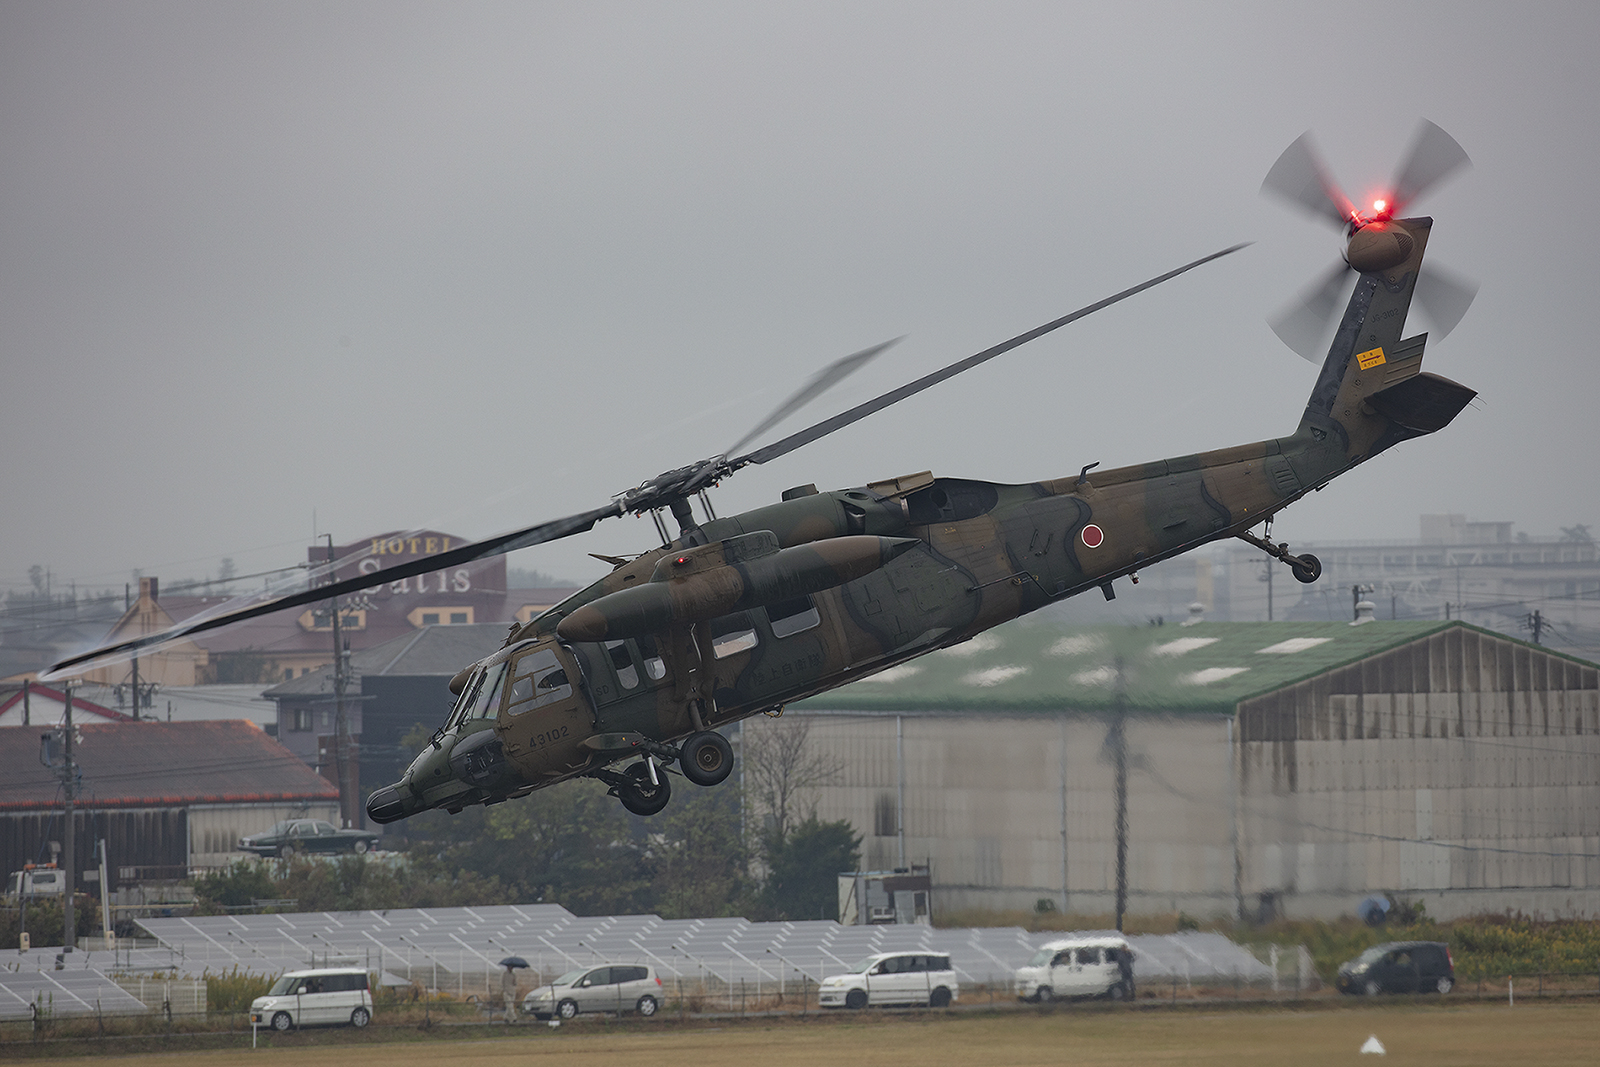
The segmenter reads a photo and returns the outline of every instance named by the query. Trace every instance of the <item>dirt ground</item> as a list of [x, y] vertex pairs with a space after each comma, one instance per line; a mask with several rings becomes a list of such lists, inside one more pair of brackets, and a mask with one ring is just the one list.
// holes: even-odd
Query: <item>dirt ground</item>
[[[1039, 1013], [837, 1017], [789, 1021], [752, 1020], [719, 1026], [602, 1028], [598, 1021], [570, 1023], [556, 1031], [538, 1023], [496, 1039], [416, 1040], [396, 1029], [394, 1042], [348, 1044], [329, 1033], [295, 1035], [297, 1047], [263, 1047], [256, 1051], [163, 1051], [149, 1054], [49, 1060], [55, 1064], [144, 1067], [193, 1067], [198, 1064], [270, 1064], [279, 1067], [447, 1067], [450, 1061], [469, 1057], [474, 1067], [569, 1067], [612, 1067], [623, 1062], [663, 1067], [776, 1067], [853, 1062], [905, 1063], [926, 1067], [1039, 1067], [1157, 1064], [1315, 1067], [1322, 1064], [1519, 1065], [1595, 1064], [1600, 1056], [1600, 1004], [1585, 1002], [1508, 1007], [1503, 1004], [1420, 1005], [1403, 1003], [1304, 1011], [1043, 1011]], [[1373, 1034], [1388, 1050], [1384, 1058], [1361, 1056], [1358, 1049]], [[320, 1036], [328, 1040], [311, 1048], [305, 1041]]]

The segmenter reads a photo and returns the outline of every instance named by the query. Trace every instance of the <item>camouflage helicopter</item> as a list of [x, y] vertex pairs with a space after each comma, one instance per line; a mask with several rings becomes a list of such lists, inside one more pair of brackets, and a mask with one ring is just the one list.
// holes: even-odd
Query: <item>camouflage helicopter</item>
[[[1103, 471], [1093, 463], [1066, 477], [1014, 485], [917, 473], [824, 493], [809, 484], [786, 491], [778, 503], [718, 518], [705, 491], [747, 465], [765, 463], [1044, 334], [1244, 246], [1225, 249], [1053, 321], [762, 448], [737, 455], [742, 445], [887, 346], [878, 345], [832, 364], [727, 453], [661, 474], [595, 508], [401, 565], [283, 595], [268, 594], [173, 629], [67, 659], [51, 669], [55, 674], [257, 615], [356, 593], [372, 586], [586, 532], [604, 518], [651, 514], [663, 543], [631, 557], [606, 557], [611, 573], [510, 632], [502, 647], [453, 677], [454, 709], [399, 780], [369, 794], [367, 814], [385, 824], [430, 809], [499, 803], [574, 777], [599, 778], [630, 812], [650, 816], [667, 806], [673, 769], [696, 786], [721, 784], [733, 770], [733, 748], [717, 729], [967, 640], [996, 625], [1076, 594], [1098, 589], [1111, 600], [1116, 580], [1222, 537], [1241, 537], [1285, 565], [1305, 584], [1320, 576], [1319, 560], [1249, 532], [1295, 500], [1401, 441], [1442, 429], [1476, 396], [1473, 390], [1419, 369], [1428, 335], [1402, 337], [1433, 220], [1397, 217], [1409, 201], [1467, 161], [1454, 139], [1427, 123], [1387, 198], [1365, 214], [1336, 191], [1304, 137], [1282, 155], [1263, 187], [1341, 225], [1345, 254], [1332, 282], [1357, 279], [1299, 423], [1289, 436]], [[1326, 281], [1278, 330], [1312, 332], [1329, 299]], [[1465, 287], [1449, 282], [1434, 323], [1453, 326]], [[671, 513], [679, 532], [669, 533], [661, 512]]]

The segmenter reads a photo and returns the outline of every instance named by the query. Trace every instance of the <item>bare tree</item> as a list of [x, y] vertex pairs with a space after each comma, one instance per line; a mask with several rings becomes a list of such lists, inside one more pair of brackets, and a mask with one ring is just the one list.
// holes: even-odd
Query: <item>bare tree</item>
[[785, 840], [792, 826], [815, 814], [817, 799], [814, 793], [816, 788], [837, 783], [843, 768], [842, 761], [833, 755], [814, 751], [808, 744], [811, 723], [806, 717], [789, 717], [777, 720], [748, 721], [743, 725], [742, 756], [747, 797], [758, 817], [764, 818], [771, 833], [778, 841]]

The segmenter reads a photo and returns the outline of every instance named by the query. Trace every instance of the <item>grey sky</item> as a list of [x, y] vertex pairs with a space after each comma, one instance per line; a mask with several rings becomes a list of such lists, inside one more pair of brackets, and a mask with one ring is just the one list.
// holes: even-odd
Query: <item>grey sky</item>
[[[5, 372], [0, 585], [25, 586], [30, 563], [80, 587], [120, 586], [134, 568], [169, 578], [214, 573], [224, 555], [246, 572], [301, 560], [314, 525], [343, 542], [390, 529], [433, 526], [473, 538], [594, 505], [643, 478], [725, 448], [824, 362], [900, 333], [910, 337], [769, 438], [1239, 239], [1256, 246], [1044, 339], [717, 490], [721, 514], [770, 501], [789, 484], [852, 485], [915, 470], [1018, 482], [1255, 440], [1292, 431], [1315, 371], [1278, 342], [1263, 320], [1338, 255], [1338, 235], [1257, 194], [1276, 155], [1307, 127], [1353, 196], [1386, 179], [1423, 116], [1455, 135], [1477, 165], [1415, 205], [1438, 219], [1430, 257], [1482, 283], [1474, 309], [1426, 365], [1482, 393], [1447, 432], [1396, 449], [1283, 514], [1277, 532], [1294, 540], [1414, 536], [1419, 512], [1457, 511], [1541, 534], [1600, 518], [1592, 466], [1600, 448], [1593, 318], [1600, 267], [1596, 211], [1599, 8], [1593, 5], [831, 4], [18, 3], [0, 5], [0, 332]], [[584, 554], [649, 548], [650, 523], [622, 518], [586, 537], [519, 554], [511, 563], [587, 580], [607, 569]]]

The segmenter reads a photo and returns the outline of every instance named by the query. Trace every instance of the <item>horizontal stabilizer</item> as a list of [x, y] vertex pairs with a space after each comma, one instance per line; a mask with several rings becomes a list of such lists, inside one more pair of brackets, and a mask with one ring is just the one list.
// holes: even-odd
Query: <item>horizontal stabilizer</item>
[[1366, 401], [1375, 411], [1396, 423], [1419, 434], [1432, 433], [1448, 425], [1476, 395], [1476, 391], [1440, 376], [1424, 372], [1367, 396]]

